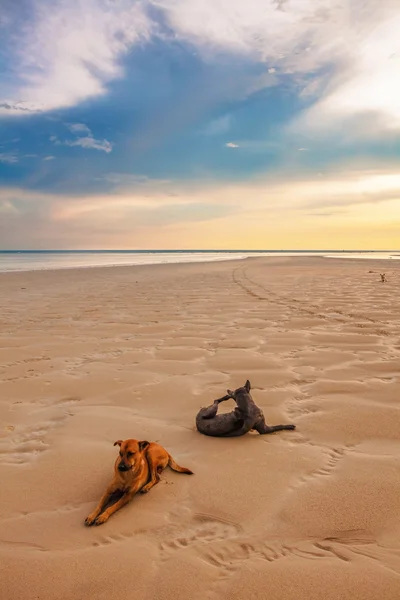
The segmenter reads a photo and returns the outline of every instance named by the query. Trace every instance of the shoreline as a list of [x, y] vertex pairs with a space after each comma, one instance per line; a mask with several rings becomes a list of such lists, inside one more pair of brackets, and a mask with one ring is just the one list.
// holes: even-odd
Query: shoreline
[[13, 269], [10, 268], [2, 269], [0, 264], [0, 276], [5, 274], [14, 273], [49, 272], [77, 270], [112, 268], [126, 268], [177, 265], [190, 265], [216, 263], [222, 263], [234, 261], [240, 261], [261, 259], [284, 259], [289, 258], [297, 260], [306, 259], [318, 259], [362, 261], [375, 261], [393, 263], [393, 261], [400, 260], [400, 255], [394, 255], [390, 257], [370, 256], [349, 256], [321, 254], [292, 254], [276, 253], [276, 254], [257, 256], [236, 256], [207, 259], [180, 261], [172, 261], [145, 263], [124, 263], [102, 264], [80, 265], [21, 268]]
[[22, 273], [55, 271], [78, 270], [90, 269], [117, 268], [147, 267], [156, 266], [180, 265], [191, 264], [189, 265], [222, 262], [227, 262], [239, 260], [245, 260], [253, 257], [236, 257], [234, 258], [226, 258], [207, 260], [187, 261], [144, 263], [136, 263], [122, 264], [120, 263], [112, 264], [72, 266], [46, 267], [26, 269], [14, 269], [0, 270], [0, 275], [10, 273]]

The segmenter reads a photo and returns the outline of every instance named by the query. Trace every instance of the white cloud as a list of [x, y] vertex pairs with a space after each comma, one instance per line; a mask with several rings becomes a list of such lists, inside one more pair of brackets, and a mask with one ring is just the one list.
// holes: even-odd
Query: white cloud
[[18, 162], [18, 158], [15, 153], [0, 153], [0, 163], [11, 164], [13, 164]]
[[85, 124], [80, 123], [77, 123], [73, 124], [69, 124], [67, 125], [71, 132], [74, 133], [86, 133], [90, 135], [91, 135], [91, 131], [90, 130]]
[[[361, 136], [373, 135], [383, 130], [400, 130], [400, 13], [392, 14], [388, 11], [384, 19], [384, 4], [381, 13], [371, 15], [371, 21], [362, 21], [358, 31], [354, 30], [354, 41], [350, 47], [348, 64], [337, 70], [322, 98], [294, 123], [291, 129], [305, 132], [327, 130], [336, 131], [339, 123], [345, 131], [351, 126], [351, 132]], [[351, 120], [358, 116], [360, 121], [355, 120], [352, 127]], [[372, 21], [375, 16], [376, 22]]]
[[78, 146], [88, 149], [94, 149], [110, 153], [113, 147], [112, 143], [105, 139], [101, 140], [95, 139], [90, 129], [85, 124], [70, 124], [68, 127], [72, 133], [87, 133], [87, 135], [83, 137], [78, 137], [73, 140], [66, 140], [62, 142], [58, 140], [56, 136], [51, 136], [49, 140], [58, 145], [64, 145], [73, 147]]
[[21, 115], [34, 111], [45, 111], [74, 105], [88, 98], [105, 93], [107, 82], [123, 75], [119, 60], [133, 44], [148, 38], [153, 27], [144, 10], [146, 2], [125, 0], [58, 0], [54, 3], [36, 2], [33, 6], [33, 17], [29, 23], [23, 23], [15, 10], [15, 18], [8, 26], [14, 29], [15, 42], [7, 48], [9, 68], [13, 70], [18, 84], [3, 87], [4, 98], [0, 98], [0, 113]]
[[[270, 77], [269, 86], [278, 84], [281, 76], [290, 76], [296, 83], [298, 96], [317, 101], [289, 130], [318, 132], [337, 129], [338, 122], [369, 113], [376, 124], [367, 128], [359, 125], [357, 133], [362, 136], [376, 129], [400, 129], [400, 16], [396, 0], [384, 0], [379, 4], [373, 0], [254, 0], [89, 0], [58, 0], [49, 7], [48, 2], [37, 3], [32, 22], [19, 30], [17, 17], [6, 26], [14, 32], [15, 42], [7, 47], [10, 67], [15, 74], [15, 85], [3, 86], [4, 97], [0, 98], [0, 113], [24, 115], [39, 110], [48, 110], [75, 105], [88, 98], [105, 93], [108, 82], [123, 75], [120, 58], [133, 46], [157, 36], [170, 37], [190, 44], [205, 61], [214, 62], [228, 57], [265, 64], [265, 76]], [[160, 14], [168, 27], [163, 29], [160, 21], [156, 20]]]
[[155, 4], [164, 10], [168, 23], [180, 38], [194, 45], [206, 60], [213, 61], [220, 54], [228, 53], [266, 63], [266, 71], [291, 75], [297, 82], [299, 95], [320, 100], [290, 129], [305, 132], [311, 130], [323, 133], [328, 129], [335, 129], [341, 120], [369, 113], [376, 122], [376, 127], [365, 128], [363, 123], [356, 132], [362, 136], [376, 129], [400, 129], [400, 15], [397, 2], [385, 0], [378, 5], [375, 0], [344, 0], [340, 3], [329, 0], [234, 0], [156, 0]]
[[300, 72], [306, 72], [327, 62], [334, 52], [344, 48], [340, 36], [333, 37], [326, 34], [335, 30], [339, 31], [347, 16], [347, 7], [338, 5], [334, 0], [321, 0], [317, 3], [313, 0], [291, 0], [285, 3], [281, 11], [275, 0], [202, 0], [154, 0], [153, 4], [164, 10], [168, 23], [180, 38], [190, 42], [197, 47], [204, 57], [212, 60], [216, 52], [228, 52], [271, 63], [272, 68], [282, 67], [293, 69]]
[[45, 156], [47, 157], [43, 158], [44, 161], [48, 161], [56, 159], [55, 158], [55, 156]]
[[104, 139], [102, 140], [98, 140], [90, 136], [85, 137], [81, 137], [76, 139], [72, 141], [65, 141], [63, 145], [74, 146], [79, 146], [83, 148], [100, 150], [109, 153], [112, 151], [113, 144], [108, 141]]
[[231, 148], [238, 148], [239, 146], [239, 145], [232, 142], [229, 142], [225, 144], [226, 147]]

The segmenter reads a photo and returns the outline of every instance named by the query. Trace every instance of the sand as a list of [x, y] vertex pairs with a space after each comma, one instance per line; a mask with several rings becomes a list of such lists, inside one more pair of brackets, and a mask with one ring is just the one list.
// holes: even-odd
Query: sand
[[[400, 262], [304, 258], [256, 258], [228, 262], [0, 274], [0, 588], [6, 600], [73, 600], [134, 598], [138, 600], [262, 599], [275, 600], [397, 600], [400, 596]], [[147, 496], [139, 496], [101, 527], [85, 528], [84, 519], [91, 512], [111, 478], [116, 454], [113, 441], [129, 437], [161, 442], [179, 463], [194, 470], [194, 477], [165, 470], [161, 481]], [[194, 429], [197, 410], [250, 378], [253, 396], [270, 424], [295, 422], [298, 430], [263, 436], [253, 433], [234, 439], [207, 438]], [[387, 273], [388, 283], [380, 283], [379, 271]], [[231, 411], [233, 402], [226, 402], [222, 409]]]

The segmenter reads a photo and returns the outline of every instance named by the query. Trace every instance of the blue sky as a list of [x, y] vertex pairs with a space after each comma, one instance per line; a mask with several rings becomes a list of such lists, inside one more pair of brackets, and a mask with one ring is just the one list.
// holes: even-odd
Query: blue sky
[[0, 248], [146, 248], [201, 247], [303, 248], [400, 247], [400, 35], [400, 15], [393, 1], [386, 0], [378, 7], [373, 0], [320, 0], [113, 0], [59, 1], [27, 0], [17, 3], [5, 0], [0, 17]]

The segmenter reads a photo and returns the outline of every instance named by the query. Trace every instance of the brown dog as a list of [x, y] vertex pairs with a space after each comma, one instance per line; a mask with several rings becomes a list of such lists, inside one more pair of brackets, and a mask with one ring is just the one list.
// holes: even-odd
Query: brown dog
[[[107, 521], [110, 516], [130, 501], [137, 492], [146, 493], [156, 484], [160, 481], [160, 473], [168, 466], [179, 473], [193, 474], [191, 470], [179, 466], [162, 446], [157, 443], [132, 439], [120, 440], [113, 443], [121, 448], [114, 466], [114, 478], [95, 509], [85, 520], [85, 525], [90, 526], [94, 524], [99, 525]], [[109, 505], [114, 496], [119, 496], [113, 504]]]

